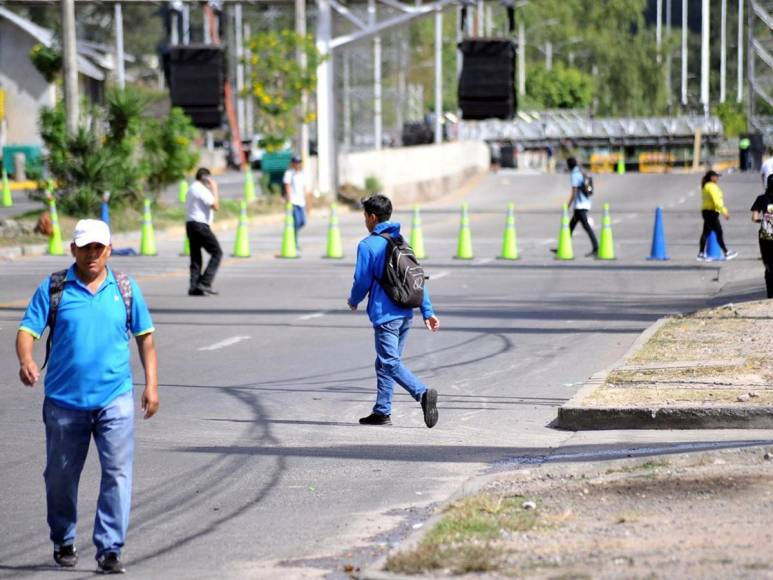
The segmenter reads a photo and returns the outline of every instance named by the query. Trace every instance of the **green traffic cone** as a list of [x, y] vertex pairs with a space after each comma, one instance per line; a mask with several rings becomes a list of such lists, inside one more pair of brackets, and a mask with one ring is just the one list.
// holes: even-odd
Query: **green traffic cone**
[[514, 204], [509, 202], [507, 209], [506, 223], [503, 237], [502, 248], [500, 259], [509, 260], [517, 260], [519, 257], [517, 245], [517, 240], [515, 224], [514, 209]]
[[342, 242], [337, 213], [337, 203], [333, 202], [331, 205], [328, 231], [327, 238], [327, 246], [325, 258], [334, 259], [339, 259], [343, 258]]
[[179, 203], [184, 204], [186, 203], [187, 197], [188, 188], [189, 188], [187, 181], [184, 179], [180, 179], [178, 187], [178, 197]]
[[293, 212], [293, 208], [292, 204], [288, 202], [286, 206], [285, 223], [283, 233], [281, 251], [278, 258], [292, 259], [300, 257], [298, 255], [295, 236], [295, 232]]
[[626, 173], [625, 163], [624, 159], [624, 155], [622, 151], [621, 151], [618, 156], [617, 165], [616, 170], [618, 174], [622, 175]]
[[186, 232], [184, 239], [184, 242], [182, 251], [179, 256], [190, 256], [190, 244], [189, 239]]
[[597, 258], [601, 260], [616, 260], [613, 237], [611, 226], [611, 219], [609, 213], [609, 204], [605, 203], [603, 207], [602, 229], [601, 231], [599, 248]]
[[244, 186], [243, 190], [244, 200], [248, 203], [254, 202], [256, 198], [255, 189], [252, 172], [250, 168], [248, 167], [245, 172], [244, 177]]
[[49, 255], [58, 256], [64, 255], [64, 250], [62, 241], [61, 230], [59, 223], [55, 199], [52, 196], [49, 201], [49, 210], [52, 226], [52, 232], [49, 238], [48, 251]]
[[247, 258], [251, 256], [248, 237], [248, 227], [247, 206], [247, 202], [243, 200], [240, 203], [240, 214], [234, 246], [233, 255], [235, 257]]
[[421, 260], [426, 258], [425, 246], [424, 245], [419, 204], [413, 206], [413, 210], [412, 227], [410, 237], [410, 245], [417, 259]]
[[2, 205], [5, 207], [9, 207], [13, 206], [13, 202], [12, 195], [8, 178], [7, 174], [5, 170], [3, 170], [2, 175]]
[[153, 256], [157, 255], [154, 232], [151, 213], [150, 203], [150, 199], [145, 199], [144, 203], [143, 222], [141, 232], [140, 255], [147, 256]]
[[456, 259], [469, 260], [473, 259], [473, 254], [470, 229], [468, 207], [468, 203], [464, 202], [462, 205], [460, 223], [460, 227], [457, 248], [457, 252], [454, 258]]
[[556, 255], [556, 259], [561, 260], [573, 260], [574, 256], [571, 233], [569, 225], [570, 221], [567, 204], [563, 204], [563, 209], [559, 239]]

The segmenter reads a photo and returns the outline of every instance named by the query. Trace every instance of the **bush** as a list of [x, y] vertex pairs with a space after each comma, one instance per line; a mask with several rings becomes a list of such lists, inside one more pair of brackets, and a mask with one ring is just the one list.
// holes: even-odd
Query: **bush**
[[377, 177], [373, 175], [368, 175], [365, 180], [365, 191], [370, 195], [383, 192], [383, 185]]
[[737, 137], [741, 134], [747, 132], [747, 118], [742, 106], [736, 103], [727, 102], [716, 105], [715, 109], [715, 113], [722, 122], [724, 131], [725, 137]]
[[546, 108], [570, 109], [587, 107], [591, 102], [593, 95], [593, 82], [590, 76], [574, 68], [567, 68], [561, 63], [557, 63], [550, 72], [544, 67], [537, 67], [529, 72], [526, 89], [529, 96]]

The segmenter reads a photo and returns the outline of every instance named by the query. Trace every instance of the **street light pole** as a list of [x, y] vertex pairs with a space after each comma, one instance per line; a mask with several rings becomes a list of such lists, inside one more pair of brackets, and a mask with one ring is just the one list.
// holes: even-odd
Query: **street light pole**
[[721, 0], [721, 12], [720, 35], [720, 40], [721, 44], [720, 51], [720, 103], [724, 103], [726, 99], [726, 71], [727, 49], [726, 45], [727, 41], [727, 0]]
[[[304, 90], [301, 97], [301, 101], [299, 109], [301, 119], [300, 128], [300, 155], [306, 167], [309, 153], [310, 130], [306, 118], [308, 111], [308, 106], [309, 100], [308, 91]], [[295, 0], [295, 32], [300, 38], [305, 38], [307, 32], [306, 17], [306, 0]], [[305, 71], [308, 62], [306, 53], [303, 48], [299, 48], [297, 53], [297, 57], [299, 65]], [[305, 45], [301, 43], [301, 47]]]
[[662, 0], [657, 0], [656, 3], [656, 60], [659, 65], [661, 62], [662, 30]]
[[743, 57], [744, 35], [743, 30], [744, 8], [744, 4], [746, 0], [738, 0], [738, 21], [737, 42], [738, 46], [737, 55], [737, 94], [736, 99], [737, 103], [741, 103], [743, 99]]
[[683, 106], [687, 106], [687, 81], [688, 77], [687, 72], [687, 41], [688, 35], [687, 4], [687, 0], [682, 0], [682, 24], [681, 63], [681, 102]]
[[517, 28], [518, 28], [518, 93], [521, 97], [525, 95], [525, 54], [526, 46], [525, 29], [523, 23], [519, 20]]
[[67, 129], [70, 134], [74, 134], [77, 129], [79, 113], [78, 92], [78, 82], [75, 21], [74, 6], [74, 0], [62, 0], [61, 4], [62, 10], [63, 62], [64, 90], [64, 97]]
[[116, 78], [119, 88], [123, 89], [125, 86], [125, 76], [124, 45], [123, 23], [122, 14], [122, 4], [116, 1], [114, 8], [114, 17], [116, 56]]
[[709, 76], [710, 72], [709, 51], [709, 41], [710, 9], [710, 0], [702, 0], [701, 29], [702, 33], [701, 38], [701, 100], [704, 110], [704, 115], [708, 116], [709, 108]]
[[442, 98], [442, 46], [443, 18], [442, 9], [437, 9], [435, 16], [435, 109], [434, 140], [435, 144], [441, 144], [443, 140], [442, 129], [442, 117], [443, 113]]

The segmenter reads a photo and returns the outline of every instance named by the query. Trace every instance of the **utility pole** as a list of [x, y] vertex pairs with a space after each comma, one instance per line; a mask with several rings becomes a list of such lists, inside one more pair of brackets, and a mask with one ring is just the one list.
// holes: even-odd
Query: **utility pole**
[[518, 93], [522, 98], [525, 94], [525, 80], [526, 82], [525, 73], [525, 59], [526, 41], [524, 25], [522, 21], [519, 21], [517, 26], [518, 32]]
[[724, 103], [726, 99], [726, 78], [727, 42], [727, 0], [721, 0], [721, 12], [720, 35], [720, 40], [721, 44], [720, 51], [720, 103]]
[[186, 45], [190, 44], [190, 8], [188, 4], [184, 2], [182, 12], [182, 44]]
[[708, 117], [709, 107], [709, 76], [710, 72], [709, 51], [710, 17], [710, 0], [702, 0], [701, 29], [701, 100], [704, 110], [704, 115]]
[[656, 0], [656, 60], [659, 65], [661, 62], [662, 34], [662, 0]]
[[124, 49], [123, 21], [122, 16], [122, 6], [121, 2], [116, 2], [114, 8], [115, 45], [116, 47], [116, 62], [117, 84], [122, 90], [125, 86], [125, 72]]
[[669, 49], [666, 58], [666, 80], [667, 102], [669, 114], [671, 114], [672, 104], [673, 104], [672, 87], [672, 78], [671, 80], [672, 71], [673, 51], [670, 47], [672, 24], [672, 0], [666, 0], [666, 37], [669, 43]]
[[[306, 167], [309, 154], [309, 126], [306, 121], [306, 117], [308, 112], [308, 91], [304, 90], [302, 94], [301, 99], [299, 114], [301, 118], [300, 129], [300, 155]], [[295, 0], [295, 32], [304, 40], [307, 32], [306, 21], [306, 0]], [[302, 44], [297, 53], [298, 64], [304, 72], [307, 67], [307, 56]]]
[[[373, 78], [374, 86], [373, 106], [374, 114], [374, 148], [379, 151], [382, 147], [382, 96], [381, 59], [381, 36], [375, 35], [373, 42], [373, 54], [374, 74]], [[375, 26], [377, 17], [375, 0], [368, 0], [368, 13], [370, 26]]]
[[318, 186], [321, 192], [336, 196], [336, 182], [337, 158], [334, 129], [334, 69], [330, 43], [332, 35], [332, 17], [330, 0], [317, 0], [318, 13], [317, 24], [317, 46], [320, 54], [329, 57], [319, 64], [317, 70], [317, 100], [318, 164]]
[[687, 41], [688, 35], [687, 4], [687, 0], [682, 0], [682, 7], [681, 54], [681, 103], [683, 107], [688, 104], [687, 89], [687, 81], [688, 77], [687, 72]]
[[743, 29], [744, 7], [744, 2], [747, 0], [738, 0], [738, 16], [737, 39], [738, 48], [737, 51], [737, 94], [736, 99], [737, 103], [741, 103], [743, 99], [743, 54], [744, 36]]
[[246, 122], [246, 105], [244, 97], [245, 78], [244, 55], [243, 20], [243, 9], [241, 3], [237, 3], [234, 7], [233, 18], [234, 16], [234, 35], [236, 66], [236, 101], [237, 123], [242, 139], [252, 138], [252, 128], [247, 129]]
[[74, 134], [77, 130], [79, 114], [78, 89], [78, 80], [74, 4], [74, 0], [61, 0], [62, 14], [63, 58], [64, 96], [67, 129], [70, 134]]
[[443, 105], [442, 102], [442, 60], [443, 18], [442, 9], [437, 9], [435, 16], [435, 109], [434, 140], [435, 144], [442, 144], [443, 139], [442, 128]]
[[547, 71], [552, 71], [553, 65], [553, 47], [552, 42], [549, 40], [545, 42], [545, 61]]
[[[254, 103], [252, 95], [247, 96], [245, 106], [246, 124], [250, 131], [250, 132], [254, 131], [255, 126], [254, 121]], [[249, 39], [251, 36], [251, 29], [249, 24], [245, 23], [243, 30], [244, 39]], [[251, 52], [248, 47], [245, 50], [245, 58], [247, 62], [250, 62]]]

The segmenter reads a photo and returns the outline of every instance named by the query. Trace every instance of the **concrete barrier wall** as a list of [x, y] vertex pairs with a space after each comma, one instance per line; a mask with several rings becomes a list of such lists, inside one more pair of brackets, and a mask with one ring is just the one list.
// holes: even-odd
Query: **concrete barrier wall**
[[339, 155], [339, 184], [348, 183], [362, 189], [368, 176], [375, 176], [381, 183], [385, 194], [396, 202], [403, 203], [433, 199], [457, 189], [468, 179], [488, 170], [490, 161], [488, 149], [483, 141], [463, 141], [442, 144], [383, 149], [379, 151], [371, 151], [343, 154]]

